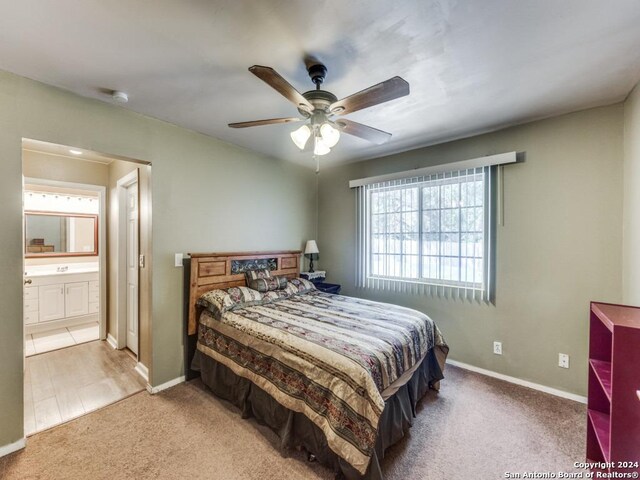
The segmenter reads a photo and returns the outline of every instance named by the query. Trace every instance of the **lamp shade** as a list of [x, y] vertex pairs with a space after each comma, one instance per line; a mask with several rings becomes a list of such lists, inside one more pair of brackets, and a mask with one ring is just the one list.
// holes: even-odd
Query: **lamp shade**
[[321, 137], [315, 137], [314, 155], [320, 156], [328, 154], [330, 152], [330, 148], [324, 142]]
[[304, 149], [307, 141], [311, 135], [311, 131], [307, 125], [302, 125], [300, 128], [290, 133], [290, 135], [293, 141], [300, 150]]
[[307, 254], [318, 254], [319, 252], [316, 241], [314, 240], [308, 240], [306, 244], [306, 245], [304, 253]]
[[329, 123], [324, 123], [320, 128], [320, 133], [322, 137], [323, 142], [325, 143], [327, 147], [331, 148], [335, 146], [338, 142], [340, 138], [340, 132], [336, 129], [332, 127]]

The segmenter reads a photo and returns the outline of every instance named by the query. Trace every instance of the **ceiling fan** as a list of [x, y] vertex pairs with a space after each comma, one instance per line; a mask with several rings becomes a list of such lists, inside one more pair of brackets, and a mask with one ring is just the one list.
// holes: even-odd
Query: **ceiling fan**
[[253, 65], [248, 70], [269, 85], [296, 106], [302, 118], [297, 117], [276, 118], [228, 124], [232, 128], [242, 128], [265, 125], [309, 121], [290, 134], [293, 141], [301, 150], [305, 150], [308, 140], [313, 137], [313, 152], [315, 157], [329, 153], [331, 148], [337, 144], [341, 132], [361, 138], [380, 145], [392, 138], [390, 133], [343, 118], [341, 116], [408, 95], [410, 91], [408, 82], [398, 76], [394, 77], [340, 100], [332, 93], [321, 89], [328, 69], [321, 63], [316, 62], [309, 65], [307, 71], [316, 88], [301, 94], [271, 67]]

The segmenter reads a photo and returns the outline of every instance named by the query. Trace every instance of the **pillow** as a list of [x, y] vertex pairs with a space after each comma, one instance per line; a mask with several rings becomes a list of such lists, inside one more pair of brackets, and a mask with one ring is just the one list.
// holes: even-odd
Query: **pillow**
[[256, 290], [262, 293], [270, 291], [279, 290], [286, 288], [288, 282], [286, 276], [276, 276], [272, 277], [262, 278], [257, 278], [252, 280], [247, 283], [247, 286], [251, 289]]
[[274, 302], [286, 299], [290, 297], [290, 293], [285, 289], [270, 291], [263, 294], [263, 303], [267, 303]]
[[248, 286], [252, 280], [261, 279], [271, 278], [270, 270], [266, 269], [258, 269], [256, 270], [249, 270], [245, 272], [245, 278]]
[[316, 289], [315, 285], [311, 282], [305, 279], [301, 278], [296, 278], [289, 281], [285, 291], [292, 295], [310, 292]]
[[260, 304], [262, 301], [262, 293], [245, 287], [232, 287], [226, 290], [217, 289], [209, 291], [204, 294], [198, 299], [197, 304], [205, 308], [214, 315], [215, 318], [219, 318], [225, 312]]

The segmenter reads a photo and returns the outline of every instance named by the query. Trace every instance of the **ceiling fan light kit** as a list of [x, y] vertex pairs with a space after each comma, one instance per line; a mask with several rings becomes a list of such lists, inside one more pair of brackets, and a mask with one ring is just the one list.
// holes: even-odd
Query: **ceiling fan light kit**
[[310, 126], [306, 124], [290, 133], [293, 143], [301, 150], [305, 150], [307, 142], [313, 133], [314, 141], [314, 155], [324, 155], [330, 152], [330, 149], [336, 145], [340, 138], [340, 134], [339, 130], [333, 127], [329, 121], [322, 123], [315, 123], [312, 121]]
[[317, 88], [301, 94], [273, 69], [269, 67], [254, 65], [248, 70], [269, 85], [296, 106], [302, 118], [296, 117], [278, 118], [228, 124], [232, 128], [242, 128], [265, 125], [304, 121], [308, 123], [290, 133], [291, 139], [300, 150], [305, 150], [309, 139], [313, 137], [313, 155], [316, 157], [328, 154], [339, 141], [341, 132], [355, 136], [377, 144], [385, 143], [392, 137], [390, 133], [342, 118], [334, 121], [333, 116], [347, 114], [405, 96], [409, 94], [409, 84], [400, 77], [394, 77], [340, 100], [332, 93], [321, 89], [328, 69], [321, 62], [308, 66], [308, 74]]

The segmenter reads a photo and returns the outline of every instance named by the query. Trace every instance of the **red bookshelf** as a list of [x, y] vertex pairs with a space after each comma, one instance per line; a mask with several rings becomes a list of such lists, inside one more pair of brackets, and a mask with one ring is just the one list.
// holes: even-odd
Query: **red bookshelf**
[[616, 472], [623, 473], [640, 472], [640, 308], [627, 306], [592, 302], [590, 318], [588, 406], [587, 445], [587, 461], [592, 462], [605, 462], [613, 464], [602, 470], [609, 473]]

